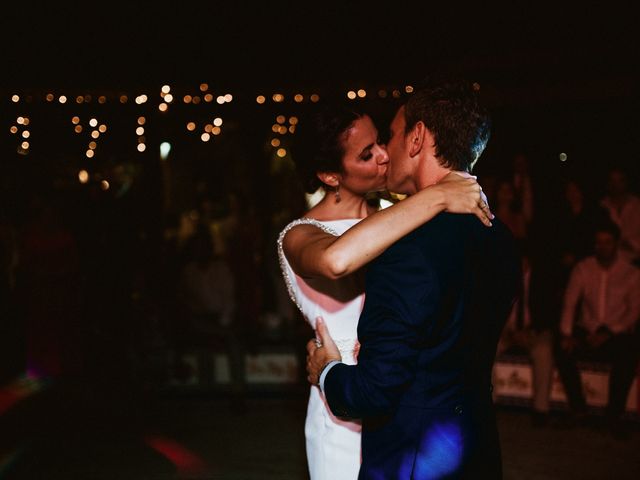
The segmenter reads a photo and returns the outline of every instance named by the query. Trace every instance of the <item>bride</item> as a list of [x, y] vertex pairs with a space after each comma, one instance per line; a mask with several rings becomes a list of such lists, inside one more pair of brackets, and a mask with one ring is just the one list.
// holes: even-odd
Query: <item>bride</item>
[[[325, 196], [301, 218], [294, 220], [283, 229], [278, 238], [278, 251], [282, 272], [290, 297], [313, 328], [318, 317], [323, 317], [330, 334], [340, 349], [343, 362], [354, 365], [357, 361], [357, 323], [364, 301], [364, 286], [360, 269], [396, 241], [443, 211], [475, 214], [485, 225], [490, 226], [491, 212], [480, 207], [485, 196], [475, 178], [452, 173], [439, 183], [423, 190], [381, 211], [367, 200], [367, 194], [385, 189], [387, 168], [392, 168], [384, 145], [380, 143], [377, 130], [371, 118], [364, 113], [338, 107], [318, 113], [308, 125], [301, 151], [296, 154], [297, 168], [309, 193], [323, 187]], [[328, 408], [318, 386], [311, 386], [305, 425], [306, 453], [311, 480], [356, 480], [360, 465], [360, 420], [336, 418]], [[298, 133], [303, 133], [305, 126], [301, 125]]]

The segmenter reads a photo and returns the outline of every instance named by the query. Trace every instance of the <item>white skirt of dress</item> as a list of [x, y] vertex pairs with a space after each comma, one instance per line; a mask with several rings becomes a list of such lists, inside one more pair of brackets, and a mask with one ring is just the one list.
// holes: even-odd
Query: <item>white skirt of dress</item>
[[311, 386], [305, 425], [306, 449], [310, 480], [357, 480], [361, 461], [361, 421], [335, 417], [330, 411], [323, 394], [317, 386]]

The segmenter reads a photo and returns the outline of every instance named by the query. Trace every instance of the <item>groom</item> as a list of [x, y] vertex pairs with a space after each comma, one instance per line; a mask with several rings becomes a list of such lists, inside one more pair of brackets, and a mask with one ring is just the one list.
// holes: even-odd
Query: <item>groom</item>
[[[318, 328], [322, 344], [309, 341], [307, 367], [310, 382], [320, 385], [335, 416], [363, 418], [361, 479], [502, 478], [500, 448], [492, 401], [491, 375], [497, 343], [515, 295], [519, 277], [519, 263], [512, 238], [506, 227], [495, 218], [491, 228], [486, 228], [473, 216], [442, 213], [392, 246], [368, 266], [366, 277], [366, 298], [358, 328], [360, 347], [357, 365], [349, 366], [340, 362], [340, 354], [320, 320]], [[451, 171], [470, 172], [489, 138], [489, 118], [478, 105], [476, 89], [464, 83], [443, 83], [416, 90], [396, 114], [390, 126], [388, 181], [389, 190], [410, 195], [439, 181]]]

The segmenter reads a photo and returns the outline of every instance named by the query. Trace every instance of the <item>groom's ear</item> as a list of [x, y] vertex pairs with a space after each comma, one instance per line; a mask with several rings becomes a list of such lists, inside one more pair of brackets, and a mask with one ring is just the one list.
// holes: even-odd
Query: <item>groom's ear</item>
[[414, 127], [411, 131], [408, 136], [409, 142], [409, 153], [411, 157], [417, 156], [421, 151], [424, 145], [425, 138], [427, 137], [427, 130], [425, 125], [422, 121], [418, 121]]
[[316, 174], [318, 178], [322, 183], [334, 188], [339, 185], [340, 179], [339, 174], [332, 172], [319, 172]]

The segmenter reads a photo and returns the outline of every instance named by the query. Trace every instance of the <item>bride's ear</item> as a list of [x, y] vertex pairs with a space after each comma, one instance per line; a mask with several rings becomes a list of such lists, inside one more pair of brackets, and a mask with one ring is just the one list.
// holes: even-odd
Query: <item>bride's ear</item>
[[338, 186], [340, 182], [340, 178], [339, 174], [331, 172], [318, 172], [317, 175], [318, 179], [324, 184], [334, 188]]

